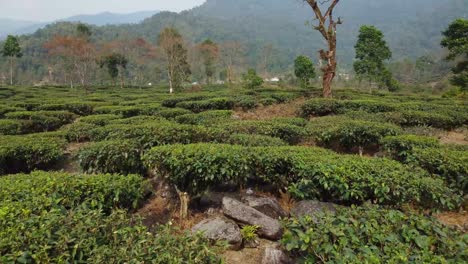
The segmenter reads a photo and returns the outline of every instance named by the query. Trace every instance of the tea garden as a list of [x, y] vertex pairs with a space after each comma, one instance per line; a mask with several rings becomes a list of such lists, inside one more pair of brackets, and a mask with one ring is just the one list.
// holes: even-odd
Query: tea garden
[[[0, 88], [0, 233], [0, 263], [221, 263], [225, 246], [169, 224], [147, 227], [135, 213], [155, 193], [151, 181], [162, 178], [193, 199], [227, 182], [242, 188], [260, 189], [266, 185], [285, 191], [296, 201], [315, 200], [334, 203], [341, 206], [334, 215], [324, 213], [318, 221], [308, 217], [283, 219], [284, 233], [281, 244], [291, 257], [305, 263], [462, 263], [468, 259], [468, 236], [464, 232], [442, 224], [433, 215], [437, 212], [462, 210], [468, 189], [468, 146], [464, 144], [443, 144], [436, 136], [451, 130], [465, 131], [468, 124], [468, 105], [466, 101], [423, 95], [402, 95], [387, 93], [368, 94], [350, 90], [337, 91], [334, 99], [321, 99], [316, 91], [289, 88], [267, 87], [251, 90], [221, 86], [211, 86], [197, 92], [187, 91], [169, 95], [163, 87], [114, 89], [98, 88], [88, 94], [80, 90], [58, 87], [38, 88], [34, 87]], [[261, 120], [242, 120], [237, 113], [271, 105], [299, 102], [297, 98], [306, 98], [295, 117], [268, 117]], [[76, 155], [81, 173], [66, 173], [61, 167], [69, 145], [78, 143], [80, 147]]]

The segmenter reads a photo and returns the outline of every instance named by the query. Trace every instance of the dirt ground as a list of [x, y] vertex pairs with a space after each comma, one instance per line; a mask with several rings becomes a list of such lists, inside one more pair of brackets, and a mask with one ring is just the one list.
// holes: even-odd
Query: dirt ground
[[287, 103], [268, 106], [258, 107], [253, 111], [245, 112], [241, 110], [236, 112], [235, 114], [239, 119], [244, 120], [267, 120], [275, 118], [289, 118], [297, 116], [297, 111], [301, 105], [305, 102], [305, 98], [300, 98], [293, 101]]
[[468, 137], [468, 131], [452, 131], [440, 136], [440, 142], [444, 144], [451, 144], [468, 145], [468, 141], [466, 140]]

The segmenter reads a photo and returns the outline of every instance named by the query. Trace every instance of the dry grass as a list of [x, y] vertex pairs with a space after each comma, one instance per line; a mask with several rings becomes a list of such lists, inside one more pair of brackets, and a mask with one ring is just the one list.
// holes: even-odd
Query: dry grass
[[452, 226], [466, 233], [468, 230], [468, 212], [464, 211], [460, 212], [447, 212], [439, 214], [436, 216], [439, 221], [449, 226]]
[[239, 119], [244, 120], [269, 120], [275, 118], [286, 118], [297, 117], [297, 112], [300, 106], [305, 102], [305, 98], [300, 98], [293, 101], [287, 103], [268, 106], [257, 107], [254, 111], [245, 112], [240, 110], [236, 111], [235, 115], [239, 117]]
[[445, 134], [440, 136], [440, 142], [444, 144], [453, 144], [464, 145], [468, 145], [468, 141], [466, 139], [468, 136], [468, 131], [464, 130], [466, 131], [451, 131]]

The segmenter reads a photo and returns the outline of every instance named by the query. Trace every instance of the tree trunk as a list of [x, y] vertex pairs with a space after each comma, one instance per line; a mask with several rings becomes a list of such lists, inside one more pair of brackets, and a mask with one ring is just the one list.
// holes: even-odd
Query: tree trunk
[[184, 192], [178, 192], [179, 197], [180, 201], [180, 211], [179, 216], [181, 220], [184, 220], [188, 218], [188, 207], [190, 199], [188, 193]]
[[12, 87], [13, 83], [13, 57], [10, 57], [10, 84]]

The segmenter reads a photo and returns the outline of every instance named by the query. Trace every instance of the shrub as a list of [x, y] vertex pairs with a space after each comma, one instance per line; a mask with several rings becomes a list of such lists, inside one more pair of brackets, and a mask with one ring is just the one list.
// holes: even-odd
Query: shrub
[[234, 134], [254, 134], [267, 136], [279, 138], [291, 144], [296, 144], [302, 141], [306, 134], [305, 129], [301, 127], [283, 122], [277, 121], [271, 120], [273, 121], [243, 121], [224, 123], [220, 127], [229, 133]]
[[332, 146], [336, 144], [340, 147], [350, 150], [354, 147], [358, 147], [361, 154], [364, 148], [366, 148], [378, 145], [385, 136], [394, 136], [402, 133], [401, 129], [395, 125], [382, 123], [362, 121], [344, 120], [336, 118], [339, 122], [332, 124], [324, 122], [320, 119], [314, 120], [308, 125], [308, 129], [314, 137], [317, 142], [326, 146]]
[[401, 161], [406, 161], [416, 148], [420, 148], [439, 147], [439, 142], [436, 138], [427, 137], [412, 135], [400, 135], [398, 136], [392, 136], [386, 137], [382, 140], [381, 144], [384, 150], [388, 152], [394, 159]]
[[27, 129], [25, 129], [29, 126], [27, 125], [27, 121], [18, 120], [0, 119], [0, 135], [17, 135], [25, 133]]
[[6, 115], [5, 114], [12, 112], [22, 111], [26, 110], [24, 108], [8, 106], [0, 106], [0, 118], [2, 118]]
[[257, 146], [284, 146], [288, 145], [286, 142], [278, 138], [267, 136], [260, 135], [238, 134], [232, 134], [228, 140], [227, 143], [235, 145], [250, 146], [256, 147]]
[[108, 114], [102, 114], [100, 115], [92, 115], [80, 118], [79, 121], [79, 122], [88, 123], [99, 126], [103, 126], [107, 125], [112, 122], [112, 120], [120, 119], [122, 117], [118, 115]]
[[141, 150], [136, 142], [130, 141], [120, 141], [104, 141], [91, 144], [80, 149], [78, 156], [81, 169], [88, 173], [119, 173], [124, 174], [139, 173], [143, 173], [144, 169], [140, 158]]
[[[235, 98], [235, 106], [238, 107], [242, 108], [244, 110], [248, 110], [253, 109], [257, 107], [257, 102], [255, 98], [251, 96], [239, 96]], [[276, 100], [275, 101], [276, 103]]]
[[38, 132], [55, 130], [66, 124], [72, 123], [77, 116], [69, 112], [61, 111], [40, 111], [36, 112], [28, 111], [23, 111], [21, 112], [13, 112], [6, 114], [7, 119], [25, 120], [29, 121], [31, 126], [28, 130], [28, 132]]
[[366, 206], [355, 208], [339, 208], [335, 214], [320, 214], [315, 218], [307, 217], [300, 219], [288, 219], [284, 224], [286, 230], [281, 242], [286, 249], [299, 258], [299, 262], [312, 263], [328, 263], [332, 262], [339, 263], [462, 263], [468, 256], [466, 249], [468, 241], [468, 236], [462, 234], [443, 225], [435, 219], [413, 214], [407, 215], [399, 211], [379, 209], [375, 207]]
[[193, 114], [193, 112], [189, 110], [180, 108], [175, 108], [173, 109], [165, 109], [158, 112], [157, 115], [169, 119], [173, 119], [179, 116], [185, 115], [188, 114]]
[[56, 137], [49, 137], [38, 135], [32, 135], [30, 136], [0, 136], [0, 174], [23, 172], [28, 172], [35, 169], [48, 169], [61, 159], [63, 156], [64, 141]]
[[36, 111], [68, 111], [78, 115], [83, 116], [89, 115], [93, 113], [94, 104], [89, 103], [75, 102], [70, 102], [72, 103], [54, 104], [47, 104], [41, 105], [33, 109]]
[[451, 186], [455, 189], [460, 190], [464, 193], [468, 193], [468, 152], [466, 151], [452, 150], [448, 148], [426, 148], [414, 149], [408, 159], [408, 162], [415, 164], [427, 170], [432, 173], [442, 176], [447, 182]]
[[337, 112], [336, 100], [328, 99], [312, 99], [303, 104], [300, 109], [300, 116], [307, 118], [311, 116], [323, 116], [332, 114], [336, 114]]
[[458, 127], [464, 124], [463, 122], [457, 119], [447, 115], [431, 112], [419, 111], [407, 110], [403, 110], [405, 111], [393, 112], [386, 114], [386, 119], [391, 122], [398, 124], [402, 126], [431, 126], [431, 127], [448, 129]]
[[253, 89], [260, 88], [262, 85], [264, 81], [263, 80], [260, 76], [259, 77], [254, 69], [249, 69], [246, 74], [243, 74], [242, 77], [244, 84], [245, 88], [249, 89]]
[[302, 106], [300, 110], [300, 114], [302, 117], [319, 116], [323, 116], [333, 114], [343, 114], [350, 111], [363, 111], [372, 113], [393, 111], [398, 107], [393, 104], [386, 102], [381, 102], [369, 100], [346, 100], [324, 99], [313, 99], [308, 101]]
[[138, 175], [121, 176], [117, 175], [70, 175], [62, 173], [53, 173], [35, 172], [30, 175], [13, 175], [0, 178], [0, 256], [1, 263], [130, 263], [135, 261], [153, 263], [220, 263], [214, 248], [210, 248], [208, 240], [199, 235], [194, 236], [166, 227], [157, 228], [155, 234], [149, 232], [139, 219], [128, 215], [126, 211], [117, 208], [131, 209], [141, 202], [149, 185]]
[[406, 203], [413, 203], [428, 208], [453, 208], [459, 200], [447, 187], [442, 180], [433, 178], [421, 170], [414, 169], [404, 166], [397, 162], [384, 159], [377, 159], [361, 158], [356, 156], [338, 155], [322, 149], [302, 147], [258, 147], [254, 148], [228, 145], [202, 144], [194, 145], [177, 145], [156, 147], [143, 156], [145, 166], [166, 177], [181, 190], [194, 194], [202, 192], [211, 187], [221, 183], [231, 182], [244, 185], [249, 178], [257, 178], [276, 185], [280, 188], [289, 186], [289, 189], [294, 196], [301, 199], [319, 199], [347, 204], [359, 204], [369, 200], [380, 204], [399, 205]]
[[66, 127], [65, 132], [66, 130], [66, 139], [70, 142], [83, 142], [90, 141], [93, 137], [93, 130], [97, 128], [98, 126], [94, 124], [90, 123], [82, 122], [76, 122]]
[[190, 110], [196, 113], [197, 113], [209, 110], [229, 110], [233, 109], [234, 105], [234, 101], [230, 99], [226, 98], [213, 98], [215, 99], [211, 99], [200, 101], [184, 101], [179, 103], [178, 102], [176, 106], [182, 108]]
[[198, 95], [194, 96], [188, 96], [186, 97], [182, 96], [174, 98], [168, 99], [162, 101], [162, 106], [171, 108], [176, 107], [177, 104], [181, 102], [187, 101], [191, 101], [204, 100], [212, 98], [212, 96], [201, 95]]
[[213, 111], [208, 111], [197, 114], [187, 114], [179, 116], [175, 118], [175, 121], [182, 124], [201, 125], [205, 124], [208, 125], [215, 123], [217, 123], [220, 121], [230, 120], [233, 114], [233, 111], [229, 110], [215, 110]]

